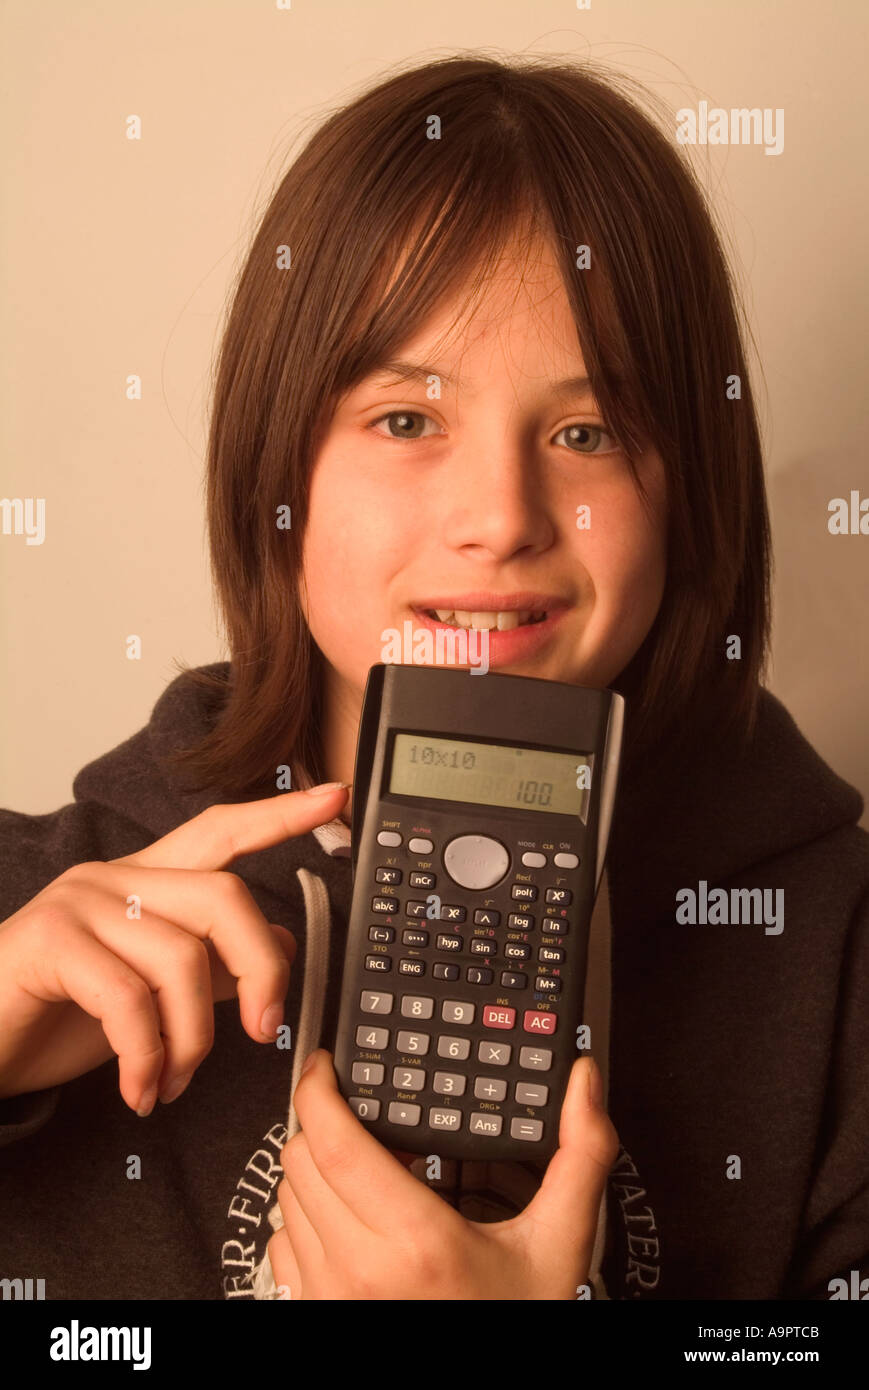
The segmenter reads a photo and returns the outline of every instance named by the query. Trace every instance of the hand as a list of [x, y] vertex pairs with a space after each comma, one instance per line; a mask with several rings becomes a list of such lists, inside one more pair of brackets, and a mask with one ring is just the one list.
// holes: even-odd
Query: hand
[[364, 1127], [341, 1096], [329, 1054], [319, 1049], [311, 1057], [296, 1087], [294, 1103], [302, 1128], [281, 1150], [284, 1175], [277, 1192], [285, 1226], [269, 1239], [268, 1251], [276, 1284], [288, 1287], [291, 1300], [520, 1300], [575, 1299], [577, 1286], [586, 1282], [604, 1182], [620, 1147], [614, 1127], [600, 1104], [601, 1075], [590, 1058], [576, 1059], [561, 1112], [558, 1149], [533, 1200], [516, 1218], [488, 1224], [469, 1222], [409, 1171]]
[[[120, 1092], [130, 1108], [147, 1115], [159, 1093], [166, 1102], [179, 1095], [214, 1043], [213, 1002], [238, 997], [243, 1027], [256, 1042], [275, 1042], [296, 949], [295, 939], [285, 927], [267, 922], [240, 877], [224, 870], [234, 859], [307, 832], [337, 815], [348, 793], [340, 788], [321, 793], [291, 792], [243, 804], [214, 805], [139, 852], [113, 861], [77, 864], [59, 876], [0, 926], [0, 1097], [44, 1089], [84, 1073], [118, 1054]], [[128, 897], [139, 898], [141, 917], [128, 916]]]

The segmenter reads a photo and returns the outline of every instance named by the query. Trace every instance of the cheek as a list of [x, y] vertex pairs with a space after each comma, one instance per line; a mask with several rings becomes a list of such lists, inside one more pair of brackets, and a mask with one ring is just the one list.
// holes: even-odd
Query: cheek
[[642, 503], [631, 480], [630, 486], [618, 488], [606, 498], [600, 496], [589, 532], [577, 531], [579, 556], [588, 581], [587, 601], [577, 651], [579, 675], [585, 684], [607, 687], [630, 661], [649, 632], [659, 608], [664, 589], [666, 567], [665, 538], [658, 508], [653, 505], [651, 517]]
[[308, 516], [304, 545], [304, 563], [311, 576], [331, 576], [331, 588], [336, 582], [361, 600], [364, 595], [358, 583], [363, 574], [370, 585], [375, 571], [388, 574], [406, 545], [406, 527], [397, 502], [342, 453], [324, 454], [317, 463], [310, 484]]
[[303, 541], [303, 568], [308, 595], [314, 615], [323, 615], [344, 595], [357, 589], [354, 562], [359, 553], [357, 542], [360, 518], [354, 509], [351, 485], [339, 486], [339, 471], [326, 459], [319, 459], [310, 482], [308, 512]]
[[396, 508], [358, 468], [352, 470], [344, 454], [321, 455], [311, 481], [302, 557], [304, 581], [301, 592], [302, 608], [309, 630], [330, 664], [350, 681], [363, 685], [370, 666], [382, 660], [384, 613], [393, 574], [406, 563], [407, 538]]
[[629, 600], [644, 609], [651, 605], [656, 612], [663, 589], [666, 567], [666, 534], [659, 501], [651, 494], [651, 515], [632, 486], [620, 489], [608, 499], [602, 499], [592, 517], [589, 532], [577, 531], [579, 552], [594, 585], [597, 601], [609, 605], [609, 601]]

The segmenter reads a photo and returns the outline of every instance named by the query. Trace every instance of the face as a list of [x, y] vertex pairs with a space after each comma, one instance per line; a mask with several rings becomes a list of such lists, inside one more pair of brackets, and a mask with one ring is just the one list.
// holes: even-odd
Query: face
[[[413, 634], [471, 622], [488, 630], [488, 667], [496, 671], [603, 688], [614, 681], [641, 645], [658, 611], [665, 582], [665, 484], [662, 460], [652, 451], [637, 462], [652, 508], [648, 511], [587, 387], [563, 382], [586, 375], [576, 331], [557, 265], [544, 245], [531, 253], [508, 247], [481, 296], [455, 320], [466, 297], [459, 293], [395, 354], [420, 369], [417, 378], [400, 381], [386, 369], [373, 374], [340, 400], [314, 464], [304, 545], [302, 602], [313, 637], [328, 662], [327, 710], [358, 711], [369, 667], [379, 661], [420, 659], [384, 655], [388, 631], [403, 634], [408, 620]], [[480, 665], [481, 638], [472, 639], [469, 659], [446, 664]], [[542, 611], [546, 621], [529, 624], [528, 616]]]

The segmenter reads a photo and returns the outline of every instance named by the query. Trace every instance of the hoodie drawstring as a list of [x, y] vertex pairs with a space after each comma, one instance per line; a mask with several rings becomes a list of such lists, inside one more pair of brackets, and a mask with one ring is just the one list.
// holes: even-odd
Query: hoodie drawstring
[[[306, 918], [305, 961], [301, 1007], [291, 1079], [290, 1098], [287, 1120], [287, 1141], [300, 1130], [300, 1124], [293, 1105], [295, 1091], [305, 1060], [317, 1048], [321, 1034], [323, 1013], [328, 984], [331, 924], [328, 891], [322, 879], [302, 867], [295, 870], [302, 886]], [[255, 1300], [280, 1299], [267, 1250], [254, 1275], [253, 1286]], [[274, 1232], [284, 1225], [279, 1203], [275, 1203], [268, 1213], [268, 1221]]]

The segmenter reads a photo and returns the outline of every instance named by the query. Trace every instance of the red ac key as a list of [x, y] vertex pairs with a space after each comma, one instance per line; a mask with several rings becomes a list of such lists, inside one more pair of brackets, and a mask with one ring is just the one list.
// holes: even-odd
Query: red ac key
[[554, 1012], [526, 1010], [524, 1014], [523, 1026], [526, 1033], [544, 1033], [550, 1035], [556, 1031], [557, 1023], [557, 1016]]

